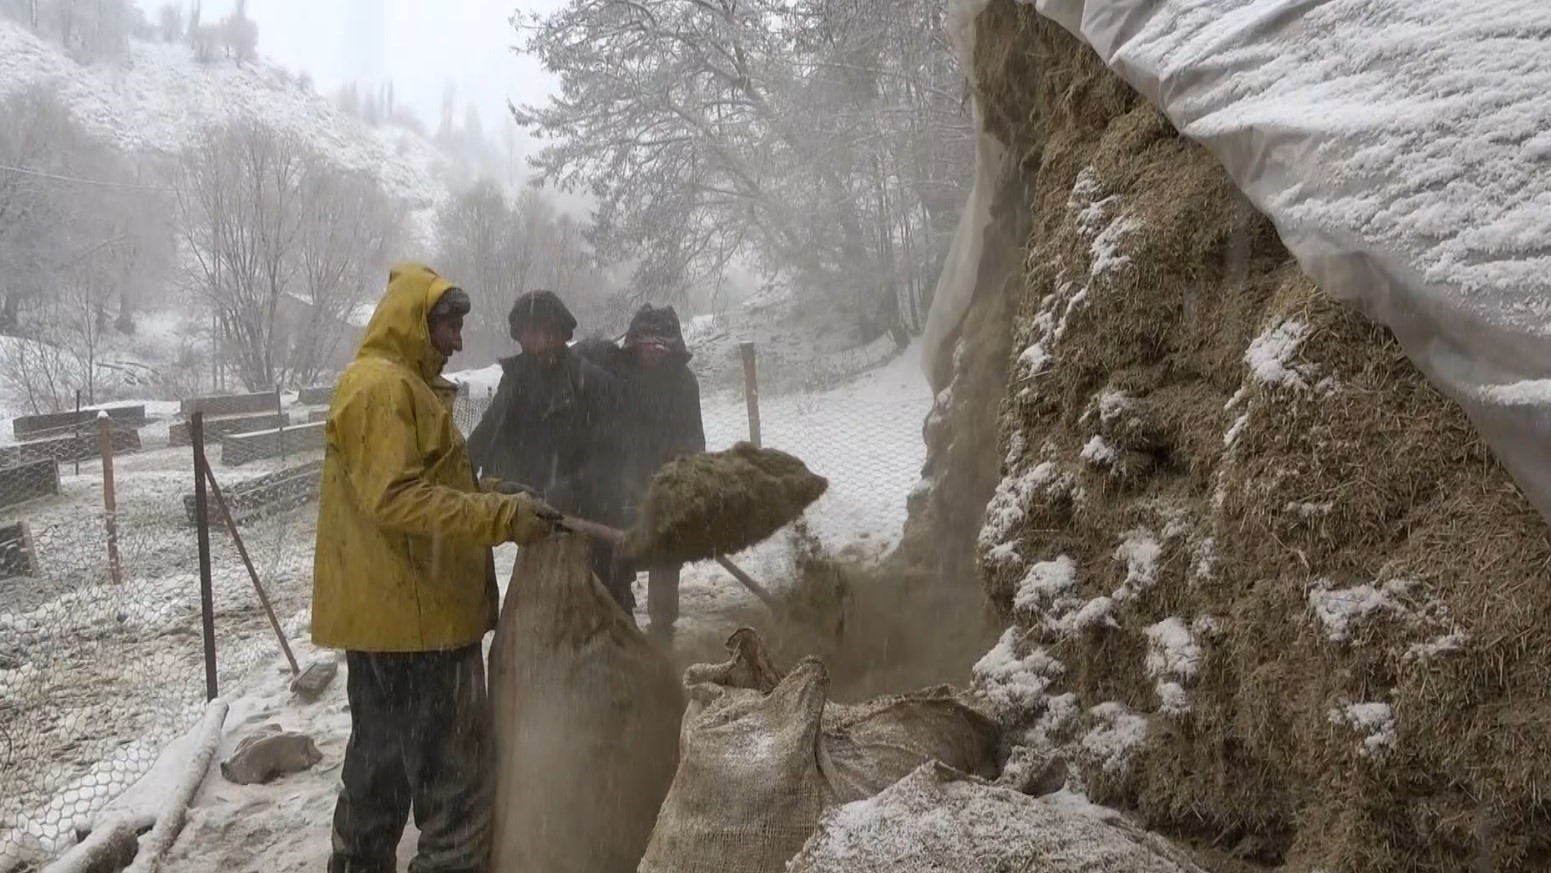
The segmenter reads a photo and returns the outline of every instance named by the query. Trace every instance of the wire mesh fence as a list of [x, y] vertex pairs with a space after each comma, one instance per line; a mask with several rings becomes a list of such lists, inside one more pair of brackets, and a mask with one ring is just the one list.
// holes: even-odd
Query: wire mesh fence
[[[107, 429], [112, 451], [113, 512], [107, 511], [101, 425], [94, 412], [64, 420], [24, 422], [15, 445], [0, 446], [0, 873], [37, 867], [76, 841], [77, 833], [151, 768], [164, 748], [198, 722], [206, 698], [193, 464], [188, 425], [171, 406], [115, 412]], [[830, 481], [830, 490], [809, 513], [810, 527], [834, 548], [869, 540], [881, 548], [897, 536], [904, 519], [904, 498], [919, 478], [923, 452], [919, 429], [932, 400], [912, 368], [884, 367], [850, 382], [820, 391], [768, 393], [757, 401], [761, 444], [793, 453]], [[321, 409], [294, 405], [289, 410], [241, 411], [247, 420], [208, 419], [209, 460], [260, 579], [288, 636], [295, 639], [307, 631], [322, 445]], [[225, 693], [259, 669], [276, 669], [281, 652], [250, 578], [211, 496], [209, 522], [218, 684]], [[709, 450], [723, 449], [751, 437], [749, 409], [743, 392], [720, 390], [703, 396], [702, 414]], [[491, 390], [477, 387], [461, 395], [453, 410], [458, 428], [470, 434], [490, 404]], [[70, 440], [43, 449], [44, 440]]]
[[[58, 436], [27, 431], [19, 444], [0, 448], [0, 826], [0, 871], [36, 867], [76, 841], [76, 832], [147, 772], [169, 742], [186, 732], [202, 713], [205, 696], [197, 532], [185, 499], [194, 489], [192, 451], [168, 445], [176, 423], [151, 422], [148, 427], [113, 424], [113, 512], [108, 513], [102, 455], [86, 449], [93, 427], [88, 424], [79, 457], [35, 458], [37, 442]], [[217, 521], [212, 527], [212, 571], [220, 682], [228, 686], [275, 659], [279, 649], [230, 538]], [[300, 629], [309, 593], [315, 505], [294, 500], [277, 511], [243, 513], [241, 531], [262, 580], [293, 633]], [[240, 494], [242, 485], [317, 457], [285, 454], [215, 472], [222, 485]]]
[[[883, 546], [897, 537], [905, 520], [905, 498], [920, 479], [924, 453], [921, 426], [931, 406], [931, 395], [912, 366], [878, 370], [827, 389], [755, 393], [760, 445], [792, 453], [831, 483], [828, 492], [808, 513], [809, 526], [832, 548], [842, 548], [867, 539]], [[722, 389], [702, 396], [702, 420], [709, 452], [725, 449], [753, 437], [746, 392]], [[489, 388], [476, 388], [458, 399], [454, 418], [464, 434], [473, 431], [493, 397]]]

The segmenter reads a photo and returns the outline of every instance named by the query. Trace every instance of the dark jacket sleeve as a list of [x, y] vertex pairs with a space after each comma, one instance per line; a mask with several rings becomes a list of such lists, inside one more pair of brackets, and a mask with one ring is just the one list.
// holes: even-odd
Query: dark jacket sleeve
[[584, 361], [590, 363], [603, 370], [611, 376], [618, 377], [620, 372], [621, 359], [625, 353], [612, 341], [605, 338], [591, 338], [577, 343], [573, 348], [573, 352]]
[[703, 424], [700, 393], [698, 381], [693, 372], [685, 367], [676, 393], [670, 443], [671, 454], [676, 457], [689, 454], [704, 453], [706, 446]]
[[570, 471], [556, 479], [550, 488], [558, 501], [576, 506], [578, 512], [593, 515], [595, 521], [609, 521], [603, 514], [611, 504], [613, 479], [617, 478], [619, 467], [619, 408], [616, 381], [599, 367], [583, 362], [578, 368], [576, 388], [580, 417], [575, 434], [577, 463]]
[[512, 384], [509, 374], [503, 373], [495, 395], [466, 441], [467, 449], [473, 469], [478, 473], [482, 469], [485, 476], [495, 475], [493, 471], [496, 443], [511, 402]]

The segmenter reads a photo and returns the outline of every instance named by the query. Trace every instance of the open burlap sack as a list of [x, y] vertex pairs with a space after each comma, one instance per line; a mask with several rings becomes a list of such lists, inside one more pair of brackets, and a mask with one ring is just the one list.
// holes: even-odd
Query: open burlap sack
[[727, 641], [733, 658], [723, 664], [692, 667], [685, 676], [689, 702], [680, 737], [681, 761], [640, 868], [641, 873], [779, 873], [813, 833], [826, 807], [871, 797], [932, 759], [987, 776], [996, 775], [997, 728], [989, 719], [965, 705], [946, 687], [849, 706], [832, 706], [827, 703], [828, 674], [822, 662], [808, 657], [783, 677], [773, 665], [756, 633], [745, 627]]
[[519, 552], [491, 654], [490, 685], [496, 721], [497, 785], [492, 870], [555, 873], [635, 873], [677, 765], [677, 738], [684, 699], [668, 657], [642, 635], [590, 572], [588, 542], [579, 536], [557, 536]]

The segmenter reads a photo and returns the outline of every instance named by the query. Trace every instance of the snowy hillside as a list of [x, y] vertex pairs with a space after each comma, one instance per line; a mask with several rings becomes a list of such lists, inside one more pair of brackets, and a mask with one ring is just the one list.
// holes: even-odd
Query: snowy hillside
[[185, 146], [204, 125], [247, 116], [258, 117], [277, 130], [301, 135], [344, 167], [378, 175], [388, 193], [409, 202], [418, 212], [433, 207], [447, 195], [448, 160], [430, 143], [408, 130], [391, 126], [372, 128], [339, 110], [324, 97], [303, 88], [291, 74], [261, 64], [240, 66], [223, 59], [201, 65], [187, 45], [130, 41], [125, 58], [86, 65], [76, 62], [57, 44], [43, 40], [15, 22], [0, 19], [0, 97], [43, 79], [58, 82], [63, 99], [83, 125], [126, 150], [172, 152]]

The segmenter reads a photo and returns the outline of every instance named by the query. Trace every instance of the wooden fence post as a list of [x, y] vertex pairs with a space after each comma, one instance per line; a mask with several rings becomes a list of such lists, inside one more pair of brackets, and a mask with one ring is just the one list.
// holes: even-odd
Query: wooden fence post
[[759, 402], [759, 395], [755, 347], [754, 342], [743, 342], [740, 346], [744, 376], [745, 395], [749, 427], [749, 441], [756, 447], [762, 447]]
[[195, 503], [201, 595], [201, 604], [207, 701], [218, 698], [218, 688], [213, 608], [213, 582], [211, 565], [207, 487], [208, 463], [205, 453], [204, 428], [204, 412], [195, 410], [190, 421], [195, 473]]
[[111, 578], [115, 585], [123, 584], [123, 576], [118, 541], [116, 518], [116, 490], [115, 486], [112, 421], [107, 412], [102, 410], [97, 417], [103, 480], [103, 493], [108, 554]]

